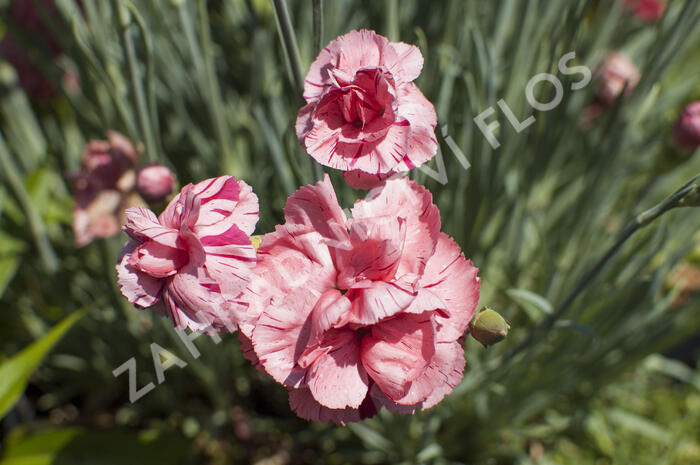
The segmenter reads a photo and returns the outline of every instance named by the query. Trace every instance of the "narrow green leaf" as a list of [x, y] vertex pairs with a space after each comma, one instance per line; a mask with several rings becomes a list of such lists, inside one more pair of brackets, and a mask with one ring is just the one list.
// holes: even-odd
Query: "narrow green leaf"
[[70, 315], [57, 325], [46, 335], [0, 365], [0, 379], [4, 380], [0, 388], [0, 418], [4, 416], [14, 405], [23, 393], [30, 376], [54, 346], [73, 325], [78, 320], [83, 316], [83, 312], [77, 312]]
[[525, 310], [530, 318], [535, 321], [538, 321], [542, 318], [543, 314], [550, 315], [553, 311], [553, 306], [547, 299], [533, 292], [523, 289], [509, 289], [505, 293]]

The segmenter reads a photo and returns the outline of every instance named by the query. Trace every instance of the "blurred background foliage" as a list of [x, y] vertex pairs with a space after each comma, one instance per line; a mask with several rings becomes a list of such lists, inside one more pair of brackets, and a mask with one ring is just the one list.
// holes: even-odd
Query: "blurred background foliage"
[[[261, 202], [260, 234], [280, 223], [285, 198], [299, 186], [316, 180], [318, 173], [296, 139], [293, 124], [302, 102], [278, 31], [275, 8], [270, 0], [56, 0], [57, 11], [47, 11], [43, 1], [32, 2], [52, 29], [61, 53], [51, 49], [39, 35], [22, 30], [7, 12], [11, 1], [0, 1], [3, 34], [12, 34], [54, 89], [48, 97], [27, 95], [17, 83], [17, 72], [7, 61], [0, 62], [0, 355], [1, 464], [150, 463], [365, 464], [700, 464], [700, 377], [697, 335], [700, 328], [698, 286], [700, 214], [689, 208], [675, 209], [632, 237], [565, 311], [554, 313], [587, 270], [604, 254], [633, 215], [660, 202], [700, 170], [700, 158], [671, 144], [672, 125], [685, 104], [700, 97], [700, 1], [669, 0], [667, 15], [657, 24], [644, 24], [609, 0], [396, 1], [338, 0], [324, 2], [323, 43], [349, 30], [364, 27], [420, 47], [426, 62], [417, 84], [436, 107], [439, 120], [437, 132], [449, 182], [444, 185], [418, 170], [411, 176], [428, 186], [441, 210], [444, 230], [453, 236], [482, 271], [482, 303], [498, 309], [513, 326], [506, 341], [485, 351], [472, 339], [466, 342], [467, 369], [464, 381], [440, 406], [407, 418], [386, 413], [347, 428], [307, 423], [289, 411], [285, 390], [244, 361], [235, 335], [226, 335], [220, 345], [204, 336], [195, 341], [203, 356], [193, 360], [164, 318], [131, 307], [116, 289], [114, 263], [125, 239], [124, 235], [76, 248], [71, 227], [73, 202], [68, 174], [79, 169], [82, 146], [113, 128], [143, 143], [142, 162], [161, 162], [173, 168], [181, 185], [226, 173], [251, 183]], [[576, 63], [594, 69], [609, 50], [623, 50], [639, 67], [643, 77], [634, 91], [588, 125], [580, 122], [595, 89], [595, 82], [576, 92], [569, 87], [581, 77], [561, 75], [556, 68], [561, 56], [575, 51]], [[564, 102], [552, 111], [534, 113], [537, 122], [519, 134], [495, 104], [503, 98], [521, 121], [531, 112], [523, 91], [532, 75], [551, 71], [564, 82]], [[133, 405], [128, 402], [128, 376], [113, 377], [112, 371], [132, 356], [137, 360], [138, 388], [155, 381], [150, 345], [154, 341], [188, 363], [165, 372], [166, 381]], [[288, 1], [304, 73], [315, 56], [312, 1]], [[488, 106], [498, 109], [500, 148], [493, 150], [472, 120]], [[342, 206], [350, 206], [358, 195], [331, 173]], [[450, 136], [472, 164], [465, 171], [447, 144]]]

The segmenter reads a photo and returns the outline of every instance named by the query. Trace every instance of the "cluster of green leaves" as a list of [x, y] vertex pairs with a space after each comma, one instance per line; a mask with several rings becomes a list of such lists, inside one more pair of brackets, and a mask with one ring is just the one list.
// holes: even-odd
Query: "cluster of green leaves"
[[[512, 324], [509, 339], [487, 351], [468, 340], [466, 378], [440, 406], [408, 418], [383, 412], [376, 418], [345, 428], [305, 423], [289, 411], [284, 390], [242, 358], [235, 335], [227, 335], [221, 345], [203, 337], [196, 341], [202, 357], [192, 360], [165, 319], [129, 306], [116, 288], [113, 266], [124, 238], [101, 240], [79, 250], [72, 244], [70, 187], [64, 174], [77, 169], [83, 144], [113, 128], [144, 144], [143, 162], [158, 161], [174, 168], [182, 184], [229, 172], [251, 184], [261, 201], [260, 233], [268, 232], [280, 221], [285, 198], [299, 186], [317, 179], [318, 169], [300, 147], [292, 126], [303, 99], [278, 31], [274, 1], [97, 0], [56, 0], [63, 21], [56, 21], [67, 64], [79, 71], [81, 93], [66, 91], [52, 102], [31, 102], [15, 84], [12, 68], [0, 62], [0, 317], [0, 351], [9, 367], [33, 341], [48, 337], [52, 325], [82, 308], [88, 312], [34, 375], [16, 407], [4, 419], [7, 464], [38, 447], [46, 463], [69, 463], [75, 453], [90, 457], [101, 443], [109, 463], [134, 463], [119, 453], [140, 445], [151, 463], [175, 463], [182, 454], [153, 454], [152, 450], [174, 442], [212, 463], [252, 462], [266, 458], [292, 463], [515, 463], [533, 443], [556, 447], [544, 456], [556, 462], [565, 445], [550, 438], [571, 431], [591, 407], [620, 400], [612, 393], [594, 396], [649, 354], [666, 350], [700, 329], [697, 298], [671, 310], [676, 295], [666, 286], [669, 273], [694, 247], [700, 216], [690, 208], [674, 210], [632, 237], [561, 314], [557, 310], [595, 262], [605, 253], [634, 213], [653, 206], [700, 171], [700, 158], [674, 150], [670, 141], [672, 124], [684, 104], [700, 97], [700, 8], [698, 0], [673, 1], [661, 23], [645, 26], [607, 0], [401, 1], [342, 0], [324, 3], [323, 42], [354, 28], [369, 28], [420, 47], [426, 62], [417, 84], [438, 109], [438, 136], [449, 182], [443, 185], [418, 170], [411, 175], [430, 189], [442, 213], [443, 229], [454, 237], [481, 270], [483, 303], [499, 310]], [[643, 79], [634, 91], [585, 129], [579, 123], [596, 84], [572, 92], [569, 85], [580, 77], [560, 75], [556, 63], [566, 52], [576, 52], [576, 62], [594, 69], [607, 50], [623, 49], [641, 68]], [[559, 76], [566, 90], [563, 102], [550, 112], [535, 112], [536, 123], [517, 133], [495, 103], [503, 98], [521, 121], [532, 112], [524, 95], [529, 78], [544, 71]], [[166, 371], [166, 382], [135, 404], [129, 404], [127, 377], [114, 378], [111, 371], [132, 356], [138, 361], [138, 387], [154, 380], [150, 343], [162, 344], [189, 364]], [[306, 68], [316, 54], [311, 2], [288, 2], [302, 66]], [[498, 110], [500, 147], [493, 150], [472, 120], [489, 106]], [[61, 89], [61, 77], [36, 39], [17, 34]], [[337, 173], [331, 173], [341, 204], [348, 207], [359, 194], [344, 186]], [[472, 164], [466, 171], [448, 146], [449, 136]], [[610, 418], [607, 411], [602, 422], [628, 421], [629, 411]], [[588, 442], [612, 457], [599, 438]], [[579, 445], [581, 459], [597, 454]], [[630, 406], [631, 415], [654, 415]]]

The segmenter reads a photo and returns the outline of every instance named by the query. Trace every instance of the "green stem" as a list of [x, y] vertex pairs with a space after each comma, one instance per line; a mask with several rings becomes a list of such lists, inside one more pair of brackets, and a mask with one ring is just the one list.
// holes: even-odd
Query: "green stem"
[[76, 14], [72, 20], [72, 30], [75, 41], [82, 56], [104, 84], [108, 94], [130, 139], [136, 141], [138, 135], [129, 111], [125, 105], [123, 100], [114, 83], [96, 56], [79, 30], [82, 26], [79, 23], [79, 15]]
[[138, 64], [137, 60], [130, 28], [130, 13], [121, 0], [114, 0], [115, 13], [118, 17], [122, 46], [124, 50], [129, 71], [133, 91], [132, 93], [141, 128], [141, 132], [146, 146], [146, 156], [149, 162], [155, 162], [158, 158], [155, 147], [155, 141], [144, 90], [138, 71]]
[[[221, 94], [213, 58], [213, 54], [208, 12], [206, 2], [206, 0], [199, 0], [198, 5], [201, 49], [202, 53], [206, 83], [206, 94], [209, 100], [209, 106], [210, 112], [222, 158], [226, 158], [233, 154], [226, 122], [226, 116], [222, 104], [223, 100]], [[243, 166], [236, 166], [236, 176], [244, 176], [243, 170]]]
[[30, 230], [34, 238], [35, 243], [42, 261], [47, 271], [52, 272], [57, 271], [59, 263], [54, 250], [49, 240], [43, 220], [38, 210], [37, 210], [25, 185], [20, 174], [19, 170], [13, 161], [3, 136], [0, 131], [0, 171], [4, 176], [13, 192], [16, 199], [25, 213]]
[[635, 216], [627, 226], [619, 235], [617, 240], [593, 266], [581, 277], [573, 290], [564, 300], [557, 309], [529, 334], [525, 341], [518, 346], [506, 358], [508, 364], [517, 354], [529, 346], [542, 331], [548, 331], [566, 312], [578, 297], [600, 272], [607, 263], [620, 249], [623, 245], [634, 233], [648, 225], [665, 213], [675, 208], [684, 206], [684, 199], [690, 196], [697, 195], [699, 187], [697, 183], [700, 175], [697, 175], [671, 195], [655, 206]]
[[385, 26], [388, 37], [391, 41], [399, 41], [399, 25], [398, 0], [387, 0], [388, 4], [388, 11], [386, 17], [386, 24]]
[[187, 41], [190, 54], [192, 58], [196, 76], [204, 76], [204, 65], [200, 48], [195, 35], [194, 29], [190, 15], [185, 2], [184, 1], [179, 4], [178, 10], [180, 22]]
[[146, 90], [148, 102], [149, 115], [156, 146], [156, 154], [162, 157], [163, 153], [162, 141], [160, 134], [160, 127], [158, 117], [158, 111], [155, 90], [155, 76], [153, 54], [154, 47], [151, 35], [143, 17], [130, 0], [126, 2], [127, 7], [135, 19], [145, 46], [146, 58]]
[[322, 49], [324, 45], [323, 34], [324, 36], [323, 19], [323, 0], [312, 0], [313, 18], [313, 26], [314, 48], [315, 53], [319, 53]]
[[278, 29], [283, 43], [292, 72], [293, 84], [297, 90], [303, 90], [304, 78], [299, 51], [295, 34], [287, 8], [285, 0], [272, 0], [276, 15]]

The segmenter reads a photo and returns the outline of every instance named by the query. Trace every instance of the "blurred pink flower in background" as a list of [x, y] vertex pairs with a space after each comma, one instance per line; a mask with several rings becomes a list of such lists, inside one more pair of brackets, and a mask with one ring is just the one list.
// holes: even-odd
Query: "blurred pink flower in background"
[[674, 129], [674, 141], [678, 147], [693, 150], [700, 146], [700, 101], [695, 101], [686, 106], [676, 122]]
[[322, 50], [311, 66], [305, 81], [304, 94], [307, 104], [299, 112], [296, 124], [296, 132], [307, 152], [319, 163], [345, 172], [347, 182], [355, 187], [368, 188], [394, 173], [408, 171], [430, 160], [438, 150], [434, 131], [437, 121], [434, 108], [412, 81], [418, 77], [423, 65], [423, 58], [418, 47], [399, 42], [391, 42], [372, 31], [362, 30], [350, 32], [337, 38]]
[[240, 323], [242, 346], [246, 356], [288, 388], [291, 408], [302, 418], [341, 424], [374, 415], [382, 405], [390, 410], [407, 413], [434, 406], [460, 382], [465, 364], [462, 340], [480, 297], [478, 271], [463, 255], [458, 245], [441, 230], [440, 214], [427, 190], [404, 177], [389, 180], [370, 191], [367, 198], [356, 202], [349, 220], [339, 206], [329, 177], [315, 185], [303, 187], [288, 199], [285, 209], [286, 223], [263, 237], [247, 296], [250, 307]]
[[236, 307], [242, 305], [237, 299], [246, 286], [255, 263], [255, 249], [249, 240], [259, 217], [258, 199], [249, 185], [230, 176], [224, 176], [206, 180], [195, 185], [187, 184], [158, 217], [147, 208], [129, 208], [126, 213], [129, 220], [123, 230], [132, 238], [126, 244], [117, 264], [118, 282], [122, 292], [129, 301], [140, 307], [150, 307], [159, 303], [157, 310], [169, 315], [177, 329], [189, 328], [194, 331], [203, 331], [212, 328], [219, 331], [236, 329]]
[[166, 197], [172, 193], [175, 182], [175, 177], [171, 170], [165, 166], [157, 164], [151, 164], [143, 167], [138, 171], [136, 186], [139, 193], [145, 200], [151, 203], [158, 203], [163, 201]]
[[622, 93], [626, 96], [632, 92], [641, 78], [641, 73], [632, 60], [623, 53], [618, 51], [614, 51], [607, 54], [595, 73], [598, 82], [593, 100], [583, 111], [580, 124], [582, 128], [587, 129], [591, 126], [592, 122], [613, 106]]
[[639, 21], [650, 24], [658, 21], [664, 16], [666, 9], [666, 5], [664, 2], [657, 0], [623, 0], [623, 8], [632, 12]]
[[[57, 92], [57, 88], [46, 75], [45, 70], [38, 66], [31, 56], [23, 41], [33, 41], [32, 46], [55, 60], [51, 65], [57, 68], [63, 77], [63, 81], [69, 91], [76, 92], [80, 89], [79, 78], [75, 69], [67, 68], [61, 59], [63, 52], [55, 33], [66, 29], [66, 25], [61, 21], [54, 0], [43, 0], [35, 2], [31, 0], [13, 0], [8, 7], [8, 18], [14, 27], [18, 28], [21, 34], [13, 33], [11, 29], [6, 33], [0, 42], [0, 56], [9, 62], [16, 70], [19, 84], [30, 97], [41, 100], [53, 97]], [[47, 18], [54, 21], [53, 28], [46, 22]], [[40, 9], [44, 10], [43, 14]]]
[[596, 74], [597, 74], [599, 81], [596, 91], [596, 98], [602, 105], [607, 106], [614, 104], [617, 99], [623, 92], [627, 95], [633, 91], [640, 79], [641, 75], [639, 70], [631, 59], [621, 52], [617, 51], [608, 54]]
[[77, 246], [84, 246], [97, 237], [109, 237], [118, 233], [125, 219], [123, 215], [124, 208], [140, 201], [132, 195], [135, 185], [137, 156], [132, 144], [126, 137], [115, 131], [107, 131], [107, 140], [91, 140], [86, 146], [83, 152], [80, 171], [71, 175], [75, 200], [73, 216], [73, 228]]

